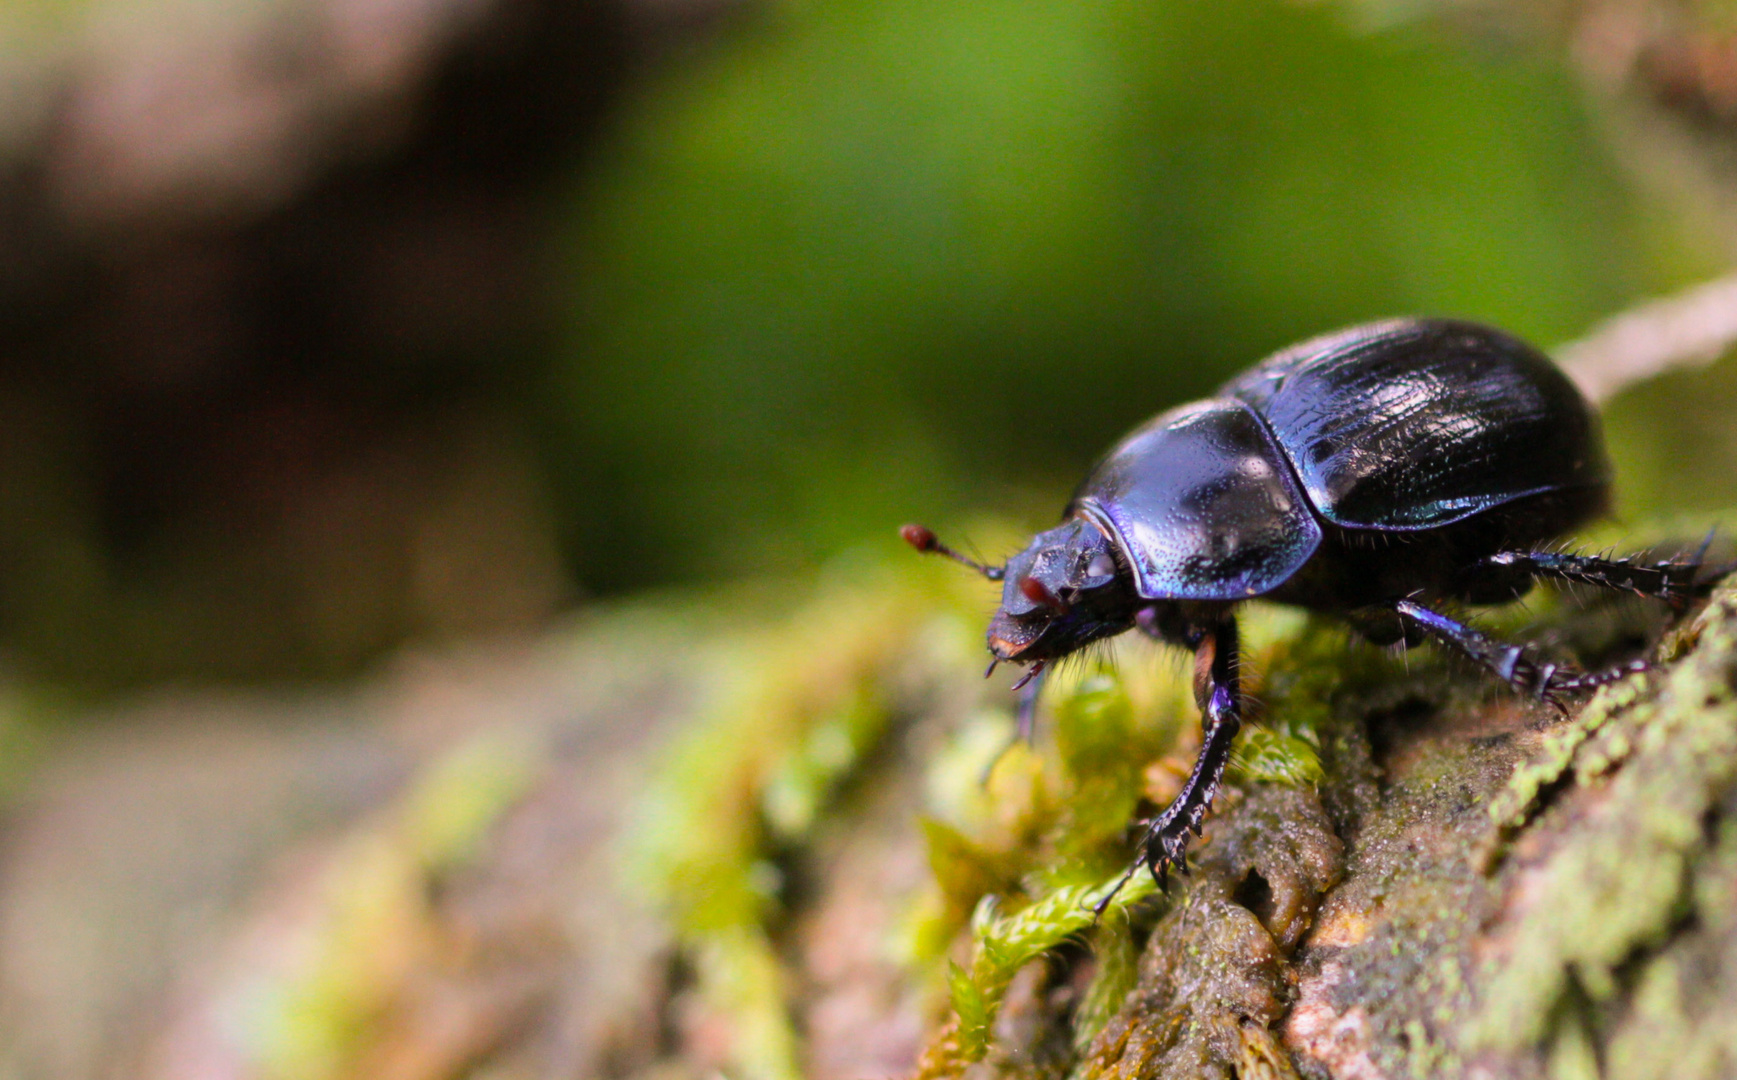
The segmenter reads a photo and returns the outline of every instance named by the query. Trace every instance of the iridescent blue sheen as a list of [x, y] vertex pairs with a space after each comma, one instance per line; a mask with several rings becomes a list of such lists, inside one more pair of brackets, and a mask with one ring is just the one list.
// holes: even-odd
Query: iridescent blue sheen
[[1069, 512], [1091, 521], [1116, 538], [1130, 565], [1140, 596], [1178, 599], [1237, 600], [1267, 592], [1284, 582], [1316, 551], [1322, 534], [1291, 469], [1266, 427], [1248, 406], [1236, 400], [1214, 399], [1183, 406], [1160, 415], [1127, 437], [1095, 470]]

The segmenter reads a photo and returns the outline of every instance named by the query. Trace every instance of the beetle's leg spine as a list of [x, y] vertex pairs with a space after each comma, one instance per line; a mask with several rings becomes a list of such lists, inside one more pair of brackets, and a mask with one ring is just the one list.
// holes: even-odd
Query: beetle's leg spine
[[1034, 742], [1038, 701], [1047, 673], [1047, 666], [1040, 661], [1036, 669], [1021, 687], [1016, 708], [1016, 739], [1030, 746]]
[[1519, 693], [1544, 697], [1551, 687], [1550, 681], [1557, 671], [1554, 664], [1543, 670], [1527, 658], [1522, 647], [1497, 642], [1468, 626], [1409, 599], [1394, 601], [1394, 608], [1403, 620], [1417, 627], [1427, 635], [1455, 649], [1473, 661], [1487, 668]]

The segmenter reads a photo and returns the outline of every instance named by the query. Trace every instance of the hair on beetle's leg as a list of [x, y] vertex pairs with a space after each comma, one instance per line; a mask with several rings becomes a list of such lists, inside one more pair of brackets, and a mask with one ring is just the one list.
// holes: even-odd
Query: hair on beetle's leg
[[1449, 646], [1497, 675], [1517, 692], [1544, 700], [1559, 710], [1566, 710], [1560, 695], [1575, 691], [1590, 689], [1647, 669], [1646, 661], [1638, 660], [1601, 672], [1583, 673], [1548, 662], [1533, 662], [1521, 646], [1498, 642], [1472, 628], [1413, 601], [1407, 599], [1394, 602], [1394, 608], [1402, 618], [1436, 640]]
[[1186, 848], [1190, 831], [1197, 837], [1202, 833], [1202, 822], [1217, 795], [1233, 740], [1241, 725], [1241, 700], [1238, 665], [1238, 638], [1235, 620], [1227, 615], [1221, 623], [1199, 632], [1196, 654], [1195, 694], [1202, 710], [1204, 737], [1193, 768], [1177, 798], [1148, 826], [1136, 865], [1145, 864], [1162, 890], [1166, 888], [1169, 868], [1187, 874]]

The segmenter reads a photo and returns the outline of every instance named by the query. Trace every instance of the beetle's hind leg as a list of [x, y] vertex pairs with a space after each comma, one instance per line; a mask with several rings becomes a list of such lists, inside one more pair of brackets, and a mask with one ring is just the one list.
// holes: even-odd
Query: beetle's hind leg
[[1411, 600], [1398, 600], [1392, 606], [1404, 622], [1459, 652], [1491, 671], [1519, 693], [1543, 699], [1561, 709], [1561, 695], [1595, 688], [1647, 669], [1647, 661], [1639, 659], [1604, 670], [1588, 673], [1546, 662], [1533, 661], [1521, 646], [1499, 642], [1466, 625]]
[[1703, 560], [1714, 536], [1710, 533], [1698, 550], [1667, 560], [1646, 563], [1633, 556], [1616, 558], [1547, 551], [1510, 551], [1492, 555], [1478, 564], [1480, 569], [1530, 579], [1543, 578], [1622, 591], [1663, 600], [1678, 611], [1708, 591], [1714, 583], [1733, 569], [1729, 566], [1709, 568]]

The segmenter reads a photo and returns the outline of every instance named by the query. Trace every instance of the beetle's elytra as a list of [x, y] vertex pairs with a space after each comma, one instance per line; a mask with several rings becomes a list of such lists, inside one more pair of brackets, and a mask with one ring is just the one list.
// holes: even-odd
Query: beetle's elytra
[[1179, 796], [1147, 829], [1139, 858], [1162, 884], [1168, 867], [1185, 868], [1185, 846], [1213, 802], [1241, 715], [1235, 605], [1258, 596], [1334, 615], [1377, 644], [1441, 642], [1486, 667], [1519, 691], [1548, 698], [1598, 685], [1645, 666], [1638, 661], [1608, 672], [1582, 673], [1531, 660], [1519, 646], [1497, 643], [1438, 610], [1453, 603], [1499, 603], [1518, 599], [1541, 577], [1627, 590], [1681, 605], [1706, 588], [1699, 557], [1647, 564], [1540, 550], [1540, 546], [1603, 513], [1609, 503], [1610, 471], [1596, 416], [1569, 380], [1538, 350], [1498, 330], [1457, 320], [1395, 320], [1351, 328], [1280, 351], [1220, 388], [1214, 397], [1162, 412], [1115, 445], [1075, 491], [1060, 526], [1038, 535], [1003, 567], [983, 567], [941, 545], [926, 528], [907, 525], [903, 536], [921, 550], [946, 554], [1003, 583], [1003, 597], [986, 635], [994, 660], [1027, 665], [1020, 725], [1027, 734], [1045, 664], [1091, 643], [1136, 627], [1153, 638], [1193, 650], [1204, 734], [1198, 758]]

